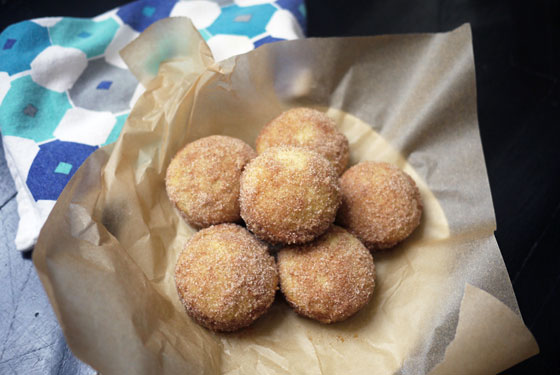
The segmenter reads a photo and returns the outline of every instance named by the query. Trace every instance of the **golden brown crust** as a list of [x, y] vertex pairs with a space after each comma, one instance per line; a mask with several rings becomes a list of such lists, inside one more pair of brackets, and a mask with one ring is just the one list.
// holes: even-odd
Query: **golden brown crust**
[[334, 219], [340, 202], [338, 178], [333, 166], [319, 154], [303, 148], [283, 146], [269, 149], [250, 162], [246, 167], [241, 177], [240, 201], [241, 215], [249, 229], [259, 238], [274, 243], [295, 244], [309, 242], [327, 230]]
[[278, 252], [278, 265], [281, 289], [287, 300], [297, 313], [324, 323], [332, 323], [342, 321], [353, 315], [368, 303], [372, 296], [375, 284], [375, 269], [372, 255], [358, 239], [342, 228], [333, 225], [326, 233], [310, 244], [287, 247]]
[[349, 158], [349, 144], [348, 140], [344, 134], [337, 130], [335, 122], [325, 114], [319, 111], [309, 108], [295, 108], [284, 112], [267, 124], [261, 131], [256, 141], [256, 149], [258, 154], [262, 153], [267, 149], [271, 147], [284, 146], [295, 146], [307, 148], [319, 153], [333, 164], [339, 175], [343, 172], [347, 165]]
[[235, 222], [240, 221], [239, 199], [239, 183], [241, 173], [244, 167], [252, 158], [256, 157], [255, 151], [243, 141], [230, 137], [217, 135], [203, 138], [188, 144], [176, 154], [171, 161], [166, 173], [166, 188], [168, 196], [178, 209], [185, 220], [194, 226], [201, 227], [227, 222]]
[[336, 222], [358, 237], [371, 250], [378, 250], [392, 247], [409, 236], [420, 223], [422, 212], [422, 205], [419, 191], [413, 179], [407, 174], [391, 164], [367, 161], [357, 164], [346, 171], [340, 179], [342, 196], [342, 203], [337, 216]]
[[220, 224], [199, 231], [189, 240], [179, 257], [175, 270], [175, 281], [178, 294], [189, 315], [201, 325], [215, 331], [234, 331], [249, 325], [266, 312], [274, 300], [278, 284], [277, 268], [273, 257], [268, 252], [268, 247], [239, 225], [231, 224]]

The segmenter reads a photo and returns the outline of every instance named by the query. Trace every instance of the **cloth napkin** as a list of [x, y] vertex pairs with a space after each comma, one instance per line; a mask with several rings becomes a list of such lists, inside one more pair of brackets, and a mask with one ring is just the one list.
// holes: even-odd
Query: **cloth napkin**
[[217, 61], [249, 51], [265, 43], [303, 37], [306, 29], [304, 0], [219, 0], [209, 1], [139, 0], [90, 19], [61, 17], [40, 18], [11, 25], [0, 34], [0, 129], [7, 163], [18, 193], [16, 198], [20, 220], [15, 240], [16, 249], [25, 250], [34, 246], [41, 228], [59, 195], [74, 173], [89, 155], [98, 148], [116, 141], [132, 106], [144, 90], [127, 68], [117, 53], [152, 23], [165, 17], [188, 16], [207, 42]]

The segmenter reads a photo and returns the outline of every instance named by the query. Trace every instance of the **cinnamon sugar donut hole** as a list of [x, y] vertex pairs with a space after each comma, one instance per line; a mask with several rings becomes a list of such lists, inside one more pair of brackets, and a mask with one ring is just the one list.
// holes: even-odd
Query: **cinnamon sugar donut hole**
[[355, 314], [369, 302], [373, 294], [375, 283], [375, 268], [373, 258], [369, 250], [355, 237], [344, 229], [333, 225], [327, 232], [313, 242], [304, 245], [287, 247], [278, 252], [278, 265], [281, 289], [288, 303], [301, 315], [326, 323], [332, 323], [344, 320]]
[[239, 195], [240, 177], [243, 168], [252, 158], [256, 157], [256, 152], [242, 140], [226, 136], [216, 135], [199, 139], [188, 144], [175, 155], [168, 168], [165, 181], [167, 194], [187, 222], [200, 228], [222, 223], [240, 221]]
[[247, 224], [247, 228], [259, 238], [271, 243], [298, 244], [308, 242], [325, 232], [333, 221], [340, 203], [338, 176], [332, 164], [319, 154], [303, 148], [283, 146], [269, 149], [251, 161], [246, 167], [241, 177], [240, 200], [241, 216]]
[[413, 179], [407, 174], [398, 168], [388, 163], [367, 161], [353, 166], [344, 173], [340, 180], [342, 196], [342, 203], [337, 216], [336, 222], [358, 237], [370, 250], [377, 250], [386, 249], [394, 246], [409, 236], [419, 226], [423, 208], [419, 191]]
[[349, 142], [345, 135], [338, 130], [334, 121], [324, 113], [314, 109], [308, 108], [295, 108], [284, 112], [267, 124], [261, 131], [256, 141], [256, 150], [259, 155], [270, 147], [285, 146], [295, 146], [307, 148], [320, 154], [332, 163], [339, 175], [344, 171], [348, 163], [349, 157]]
[[201, 325], [215, 331], [234, 331], [249, 325], [266, 312], [274, 300], [278, 284], [278, 276], [274, 257], [269, 254], [267, 246], [257, 239], [244, 228], [235, 224], [221, 224], [200, 230], [187, 243], [177, 262], [175, 270], [175, 281], [178, 294], [189, 315]]

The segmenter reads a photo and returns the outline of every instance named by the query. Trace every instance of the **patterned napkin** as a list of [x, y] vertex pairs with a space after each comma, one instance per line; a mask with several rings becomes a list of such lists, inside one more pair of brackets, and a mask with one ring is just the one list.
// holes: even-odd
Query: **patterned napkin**
[[0, 129], [8, 166], [16, 184], [18, 211], [20, 220], [15, 241], [18, 250], [27, 250], [35, 244], [40, 230], [59, 195], [73, 174], [89, 155], [98, 148], [116, 141], [133, 104], [144, 90], [127, 68], [117, 53], [152, 23], [168, 16], [188, 16], [206, 40], [217, 61], [238, 54], [247, 52], [265, 43], [303, 37], [305, 30], [305, 9], [303, 0], [217, 0], [211, 1], [139, 0], [90, 19], [60, 17], [36, 19], [15, 24], [0, 33]]

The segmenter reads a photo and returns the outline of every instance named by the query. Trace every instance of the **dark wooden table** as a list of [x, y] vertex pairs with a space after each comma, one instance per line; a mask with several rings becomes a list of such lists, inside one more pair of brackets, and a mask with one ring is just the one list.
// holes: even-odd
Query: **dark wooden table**
[[[466, 22], [472, 26], [477, 80], [479, 123], [498, 225], [496, 236], [512, 281], [525, 322], [535, 336], [541, 348], [540, 354], [508, 370], [507, 374], [560, 374], [558, 302], [560, 295], [560, 3], [555, 0], [529, 2], [498, 0], [427, 0], [423, 1], [381, 0], [346, 2], [334, 0], [307, 0], [308, 36], [342, 36], [413, 32], [434, 32], [450, 30]], [[0, 280], [3, 289], [0, 300], [0, 373], [90, 374], [92, 370], [73, 357], [69, 351], [31, 263], [29, 254], [20, 254], [13, 247], [17, 218], [14, 187], [6, 168], [2, 150], [0, 150]], [[126, 2], [116, 0], [104, 0], [93, 2], [22, 0], [0, 0], [0, 29], [20, 20], [46, 16], [91, 17]]]

